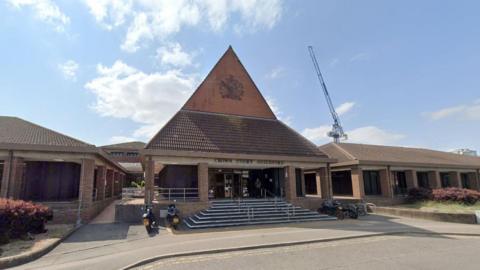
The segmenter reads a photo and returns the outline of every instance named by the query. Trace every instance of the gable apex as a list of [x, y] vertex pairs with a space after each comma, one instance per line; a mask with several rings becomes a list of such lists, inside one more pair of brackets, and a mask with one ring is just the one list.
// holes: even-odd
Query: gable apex
[[215, 113], [273, 119], [277, 118], [241, 62], [231, 46], [230, 45], [226, 51], [195, 91], [182, 108], [183, 110]]

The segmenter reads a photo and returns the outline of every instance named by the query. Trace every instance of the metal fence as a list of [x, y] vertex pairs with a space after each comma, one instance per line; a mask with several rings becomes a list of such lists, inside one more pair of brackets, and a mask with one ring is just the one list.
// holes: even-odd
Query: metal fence
[[180, 201], [195, 201], [199, 199], [199, 195], [198, 188], [166, 188], [158, 187], [156, 188], [155, 189], [155, 196], [156, 200], [161, 201], [171, 201], [175, 200]]
[[122, 188], [122, 198], [143, 198], [145, 195], [145, 189], [143, 188]]

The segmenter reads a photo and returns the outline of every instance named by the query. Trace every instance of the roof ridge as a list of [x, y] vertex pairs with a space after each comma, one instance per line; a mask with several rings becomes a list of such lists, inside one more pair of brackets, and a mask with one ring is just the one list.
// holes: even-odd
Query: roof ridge
[[358, 158], [356, 158], [353, 154], [349, 153], [346, 149], [344, 149], [337, 144], [339, 143], [332, 143], [334, 142], [330, 143], [331, 144], [343, 153], [348, 157], [354, 160], [358, 160]]

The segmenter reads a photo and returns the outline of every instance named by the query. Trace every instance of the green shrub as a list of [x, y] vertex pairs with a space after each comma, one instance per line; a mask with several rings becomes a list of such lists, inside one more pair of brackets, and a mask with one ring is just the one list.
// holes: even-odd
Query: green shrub
[[34, 234], [46, 232], [45, 227], [46, 222], [53, 218], [53, 212], [46, 206], [20, 200], [5, 199], [0, 198], [0, 242], [5, 243], [10, 239], [23, 238], [29, 233], [33, 233]]

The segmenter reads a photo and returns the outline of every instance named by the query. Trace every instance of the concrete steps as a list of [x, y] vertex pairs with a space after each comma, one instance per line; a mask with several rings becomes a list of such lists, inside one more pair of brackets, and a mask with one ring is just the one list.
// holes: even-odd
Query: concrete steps
[[281, 199], [247, 199], [242, 201], [234, 200], [219, 200], [211, 201], [210, 207], [194, 215], [184, 219], [184, 223], [188, 228], [193, 229], [212, 228], [249, 225], [270, 224], [316, 221], [335, 220], [335, 218], [295, 206]]

